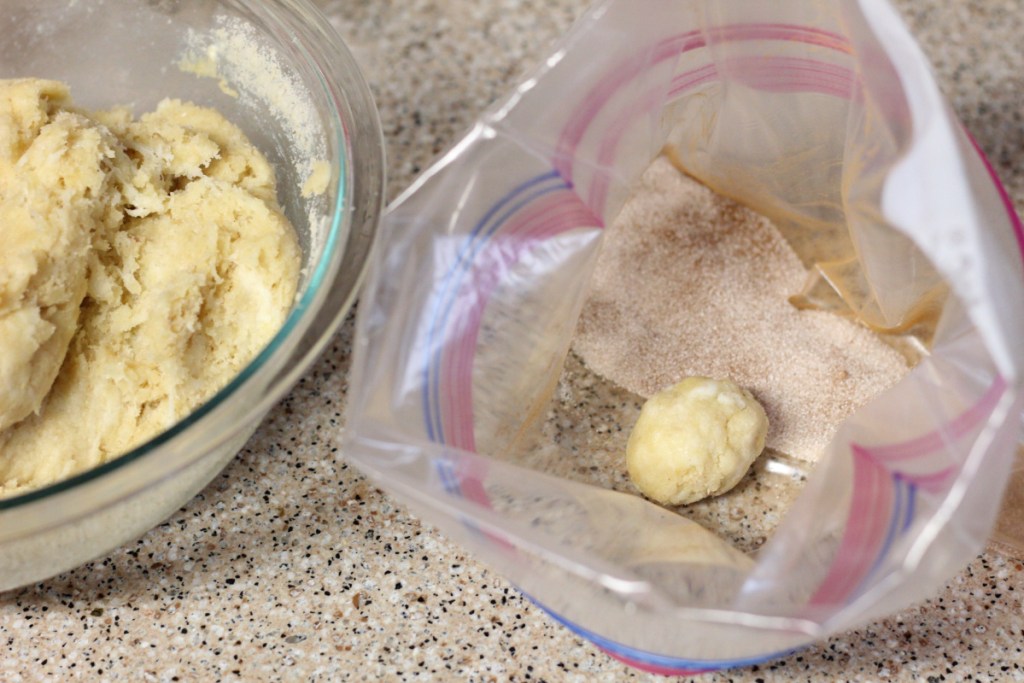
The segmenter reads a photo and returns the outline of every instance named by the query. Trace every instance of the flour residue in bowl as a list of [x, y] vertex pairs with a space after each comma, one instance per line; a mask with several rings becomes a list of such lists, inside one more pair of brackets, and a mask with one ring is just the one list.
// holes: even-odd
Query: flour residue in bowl
[[189, 30], [186, 40], [186, 48], [178, 63], [179, 68], [203, 76], [217, 78], [235, 96], [254, 99], [281, 124], [303, 159], [310, 167], [303, 176], [308, 175], [315, 160], [324, 158], [326, 152], [316, 109], [300, 77], [283, 66], [277, 52], [266, 45], [266, 41], [251, 24], [232, 17], [221, 17], [216, 28], [206, 31]]
[[[294, 150], [295, 177], [300, 179], [304, 190], [310, 186], [318, 191], [302, 194], [307, 198], [324, 193], [331, 178], [321, 179], [324, 166], [330, 171], [324, 130], [316, 107], [302, 79], [283, 64], [279, 54], [267, 44], [266, 39], [251, 24], [234, 17], [219, 17], [215, 28], [206, 31], [188, 30], [186, 46], [177, 62], [178, 68], [198, 76], [216, 79], [221, 90], [264, 115], [270, 115], [285, 133], [289, 144]], [[312, 202], [307, 211], [310, 230], [310, 253], [320, 253], [326, 236], [324, 207]]]

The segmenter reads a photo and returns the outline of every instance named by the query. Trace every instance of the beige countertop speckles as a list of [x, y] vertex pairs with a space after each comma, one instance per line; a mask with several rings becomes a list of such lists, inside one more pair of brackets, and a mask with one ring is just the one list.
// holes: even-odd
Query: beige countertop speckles
[[[88, 565], [37, 585], [0, 595], [0, 680], [379, 680], [608, 681], [648, 679], [613, 660], [547, 618], [512, 587], [371, 486], [338, 456], [351, 332], [350, 320], [318, 363], [270, 416], [242, 453], [215, 482], [166, 522], [140, 539]], [[364, 68], [379, 104], [388, 148], [391, 198], [466, 128], [483, 107], [504, 93], [585, 6], [584, 0], [321, 0]], [[777, 661], [706, 677], [708, 681], [899, 680], [1024, 680], [1024, 566], [990, 552], [977, 557], [939, 596], [890, 618]], [[902, 0], [899, 5], [924, 46], [954, 107], [997, 167], [1021, 211], [1024, 202], [1024, 0], [953, 2]]]

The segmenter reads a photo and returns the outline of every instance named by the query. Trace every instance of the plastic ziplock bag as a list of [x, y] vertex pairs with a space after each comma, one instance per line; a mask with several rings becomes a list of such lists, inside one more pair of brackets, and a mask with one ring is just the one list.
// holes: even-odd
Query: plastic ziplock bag
[[[347, 457], [379, 485], [493, 566], [563, 624], [632, 664], [668, 674], [741, 665], [769, 658], [904, 607], [938, 589], [980, 549], [993, 522], [1018, 439], [1024, 328], [1024, 231], [993, 171], [944, 103], [922, 54], [892, 8], [882, 0], [831, 0], [754, 3], [736, 0], [603, 0], [592, 7], [544, 62], [388, 209], [361, 303], [347, 417]], [[907, 330], [934, 312], [930, 349], [903, 381], [845, 421], [775, 533], [752, 558], [692, 522], [637, 497], [559, 478], [515, 464], [560, 375], [605, 225], [615, 217], [642, 171], [667, 143], [696, 177], [773, 218], [809, 266], [806, 302], [844, 311], [881, 330]]]

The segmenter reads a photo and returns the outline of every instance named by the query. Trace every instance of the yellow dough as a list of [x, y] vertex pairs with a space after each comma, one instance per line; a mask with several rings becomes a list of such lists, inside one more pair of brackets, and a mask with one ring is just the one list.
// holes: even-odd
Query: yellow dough
[[0, 496], [45, 485], [105, 462], [165, 430], [222, 388], [263, 348], [283, 323], [295, 297], [301, 256], [294, 231], [277, 204], [273, 168], [237, 127], [212, 110], [169, 99], [136, 121], [125, 108], [88, 114], [73, 107], [64, 84], [23, 78], [0, 83]]
[[651, 397], [644, 405], [627, 443], [627, 467], [630, 478], [644, 495], [662, 504], [671, 505], [687, 504], [728, 491], [738, 483], [764, 448], [768, 422], [764, 409], [751, 394], [730, 381], [691, 377]]

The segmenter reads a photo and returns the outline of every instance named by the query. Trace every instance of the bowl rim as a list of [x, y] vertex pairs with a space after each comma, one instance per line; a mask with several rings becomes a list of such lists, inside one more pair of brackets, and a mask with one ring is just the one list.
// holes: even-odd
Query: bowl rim
[[[342, 115], [329, 80], [318, 61], [302, 51], [304, 58], [317, 75], [316, 86], [322, 89], [331, 105], [328, 133], [333, 133], [339, 167], [334, 204], [328, 209], [331, 220], [317, 261], [306, 266], [312, 269], [304, 290], [291, 308], [284, 322], [264, 348], [244, 366], [232, 380], [208, 398], [198, 407], [164, 431], [106, 462], [50, 484], [0, 498], [0, 515], [24, 508], [84, 487], [160, 451], [162, 447], [188, 431], [194, 425], [225, 405], [232, 396], [257, 375], [273, 367], [271, 360], [289, 353], [293, 342], [301, 338], [318, 313], [325, 308], [324, 288], [330, 285], [346, 252], [346, 238], [353, 229], [360, 229], [365, 236], [366, 225], [354, 225], [353, 210], [353, 144], [348, 133], [352, 126]], [[360, 100], [373, 113], [373, 121], [369, 123], [375, 132], [380, 159], [378, 185], [383, 188], [386, 174], [383, 153], [383, 134], [373, 97], [356, 60], [323, 14], [308, 0], [290, 0], [275, 4], [300, 21], [315, 21], [317, 32], [326, 33], [336, 43], [327, 59], [345, 61], [357, 88], [344, 90], [344, 103]], [[256, 415], [272, 406], [289, 389], [297, 374], [279, 371], [272, 379], [268, 393], [242, 411], [227, 432], [237, 433]], [[352, 292], [348, 293], [344, 306], [350, 305], [365, 278], [376, 237], [376, 226], [372, 225], [371, 244], [362, 254]], [[383, 210], [383, 191], [379, 191], [376, 207], [371, 207], [372, 224], [378, 221]], [[339, 311], [325, 336], [330, 336], [342, 318]], [[316, 353], [305, 356], [307, 364], [320, 354]], [[152, 482], [139, 482], [143, 488]]]

